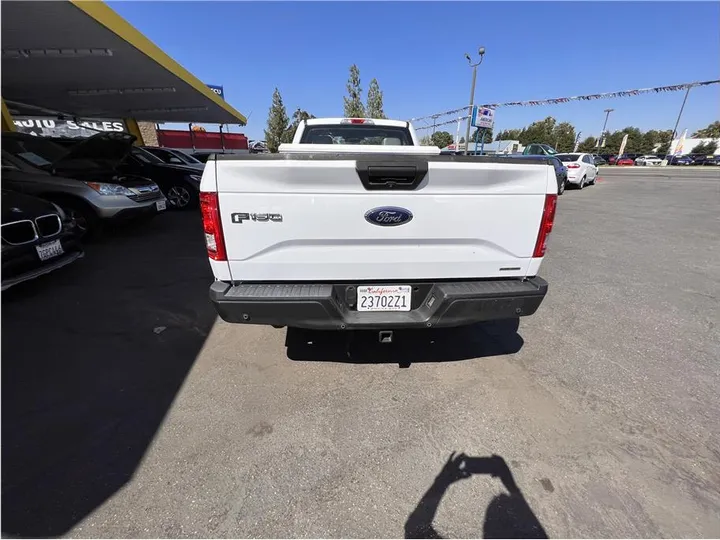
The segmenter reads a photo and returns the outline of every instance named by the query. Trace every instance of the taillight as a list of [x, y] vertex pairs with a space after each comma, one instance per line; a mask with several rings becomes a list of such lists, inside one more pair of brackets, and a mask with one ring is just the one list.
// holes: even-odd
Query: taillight
[[572, 163], [567, 165], [567, 167], [570, 169], [575, 169], [580, 168], [580, 165], [576, 163]]
[[200, 192], [200, 204], [206, 244], [208, 255], [211, 259], [218, 261], [226, 261], [227, 259], [220, 217], [218, 201], [218, 194], [213, 192]]
[[546, 251], [548, 237], [552, 230], [553, 226], [557, 200], [557, 194], [546, 194], [545, 199], [544, 208], [535, 248], [533, 255], [536, 258], [543, 257]]

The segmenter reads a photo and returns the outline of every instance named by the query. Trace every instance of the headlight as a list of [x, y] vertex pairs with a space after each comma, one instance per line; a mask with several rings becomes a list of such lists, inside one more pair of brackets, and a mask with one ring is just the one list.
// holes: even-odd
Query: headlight
[[87, 185], [96, 191], [101, 195], [115, 196], [119, 195], [130, 196], [134, 194], [132, 191], [125, 187], [117, 184], [106, 183], [96, 182], [85, 182]]
[[202, 177], [203, 176], [199, 175], [189, 174], [191, 175], [188, 175], [190, 179], [200, 184]]

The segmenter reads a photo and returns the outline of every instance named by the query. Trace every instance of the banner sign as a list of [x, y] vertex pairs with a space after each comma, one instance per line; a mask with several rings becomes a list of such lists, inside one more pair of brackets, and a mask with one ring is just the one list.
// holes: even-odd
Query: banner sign
[[[651, 93], [671, 92], [685, 90], [689, 88], [712, 85], [720, 83], [720, 80], [710, 80], [712, 81], [694, 82], [668, 86], [638, 89], [614, 92], [586, 95], [534, 100], [484, 104], [479, 106], [494, 109], [501, 107], [522, 106], [540, 106], [567, 103], [573, 101], [585, 101], [601, 99], [609, 99], [621, 97], [628, 97]], [[412, 122], [428, 119], [433, 119], [442, 116], [454, 114], [461, 112], [467, 112], [468, 106], [454, 109], [431, 115], [409, 119]], [[434, 125], [434, 127], [455, 122], [458, 119], [453, 120]], [[426, 127], [417, 127], [416, 125], [415, 129], [426, 129]]]
[[474, 106], [472, 115], [471, 124], [474, 127], [485, 129], [492, 129], [494, 124], [494, 110], [486, 107]]
[[224, 99], [224, 90], [223, 86], [219, 85], [215, 85], [207, 84], [208, 87], [215, 93], [223, 99]]
[[625, 135], [622, 140], [619, 151], [618, 152], [618, 157], [622, 156], [626, 146], [628, 139], [628, 134], [625, 134]]
[[95, 135], [100, 132], [128, 132], [124, 121], [113, 119], [61, 120], [53, 117], [39, 117], [19, 116], [14, 118], [13, 122], [18, 132], [39, 136], [52, 137], [85, 138]]

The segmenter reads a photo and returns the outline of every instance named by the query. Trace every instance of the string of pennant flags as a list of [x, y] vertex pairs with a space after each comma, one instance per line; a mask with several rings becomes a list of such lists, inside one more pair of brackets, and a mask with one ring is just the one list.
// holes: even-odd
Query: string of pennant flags
[[[602, 99], [609, 99], [621, 97], [631, 97], [650, 93], [673, 92], [685, 90], [695, 87], [712, 85], [720, 83], [720, 80], [707, 81], [687, 83], [676, 85], [620, 91], [586, 95], [546, 99], [483, 104], [478, 106], [494, 109], [504, 107], [552, 105], [566, 103], [573, 101], [586, 101]], [[416, 127], [416, 129], [426, 129], [448, 124], [454, 123], [467, 117], [468, 106], [462, 107], [434, 114], [410, 119], [411, 122], [430, 119], [435, 120], [440, 117], [460, 113], [465, 113], [464, 116], [440, 123], [435, 123], [429, 126]]]

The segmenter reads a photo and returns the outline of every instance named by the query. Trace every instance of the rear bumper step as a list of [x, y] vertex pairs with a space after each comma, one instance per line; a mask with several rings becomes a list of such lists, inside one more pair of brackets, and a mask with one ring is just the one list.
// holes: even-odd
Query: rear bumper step
[[461, 326], [483, 321], [527, 316], [535, 313], [547, 293], [548, 283], [541, 278], [535, 277], [526, 280], [508, 279], [413, 284], [412, 309], [406, 312], [358, 312], [353, 303], [355, 284], [306, 284], [242, 283], [238, 285], [217, 281], [210, 287], [210, 297], [222, 319], [234, 323], [286, 326], [313, 329], [381, 329]]

